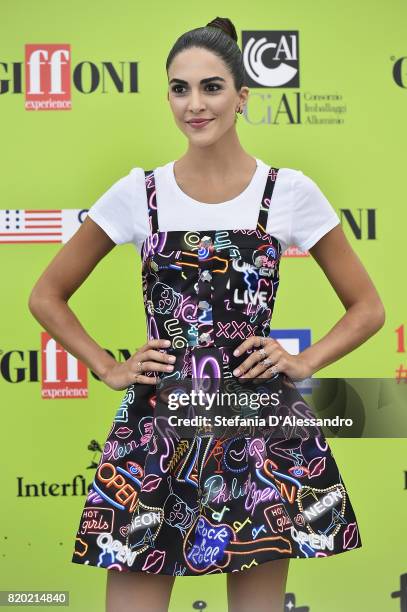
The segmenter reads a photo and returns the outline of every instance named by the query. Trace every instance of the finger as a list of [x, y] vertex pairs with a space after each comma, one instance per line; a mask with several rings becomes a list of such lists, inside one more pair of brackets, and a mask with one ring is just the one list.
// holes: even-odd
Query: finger
[[270, 350], [267, 344], [262, 344], [254, 349], [247, 359], [249, 362], [251, 366], [255, 366], [258, 362], [270, 357], [270, 352], [267, 352]]
[[176, 361], [176, 357], [165, 352], [161, 352], [158, 350], [153, 349], [149, 349], [142, 355], [144, 361], [148, 359], [151, 361], [155, 361], [167, 363], [173, 363]]
[[137, 374], [133, 382], [137, 384], [157, 384], [158, 380], [158, 377], [152, 376], [148, 376], [141, 374]]
[[144, 372], [153, 371], [172, 372], [174, 368], [174, 365], [166, 363], [160, 363], [153, 361], [147, 361], [149, 360], [141, 362], [141, 370], [139, 366], [137, 369], [131, 369], [134, 375]]
[[241, 378], [258, 378], [266, 370], [270, 368], [272, 366], [268, 365], [264, 365], [263, 361], [257, 365], [242, 375]]
[[[281, 372], [281, 368], [280, 368], [278, 363], [276, 363], [266, 369], [263, 373], [258, 376], [260, 378], [269, 379], [275, 376]], [[278, 371], [273, 371], [271, 367], [276, 367]]]
[[263, 378], [269, 378], [273, 377], [277, 374], [285, 371], [287, 367], [287, 361], [284, 353], [280, 350], [277, 355], [272, 361], [274, 363], [266, 365], [266, 369], [260, 377]]
[[272, 343], [268, 342], [268, 343], [258, 349], [254, 350], [232, 373], [238, 376], [255, 367], [257, 363], [262, 361], [267, 358], [274, 361], [279, 357], [276, 353], [278, 347], [273, 347]]
[[147, 347], [147, 350], [151, 348], [157, 349], [158, 348], [167, 348], [171, 345], [171, 341], [166, 339], [151, 339], [143, 346]]
[[254, 365], [253, 366], [252, 368], [248, 368], [246, 371], [241, 374], [240, 378], [255, 378], [266, 369], [271, 366], [270, 365], [266, 365], [263, 363], [263, 359], [262, 357], [261, 361]]
[[253, 346], [260, 346], [261, 340], [262, 337], [258, 336], [250, 336], [250, 337], [244, 340], [242, 344], [238, 345], [238, 347], [234, 350], [233, 355], [236, 356], [243, 353]]
[[263, 358], [259, 355], [258, 351], [254, 351], [253, 353], [242, 362], [237, 367], [233, 372], [234, 375], [238, 376], [246, 372], [252, 368], [259, 360]]

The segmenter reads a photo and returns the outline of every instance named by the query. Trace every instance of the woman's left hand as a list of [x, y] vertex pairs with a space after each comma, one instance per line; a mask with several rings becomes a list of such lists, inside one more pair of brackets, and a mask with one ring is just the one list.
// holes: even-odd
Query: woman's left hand
[[[233, 353], [235, 355], [243, 355], [247, 350], [254, 349], [251, 353], [232, 373], [240, 379], [257, 378], [270, 378], [275, 375], [276, 371], [283, 372], [289, 376], [293, 381], [306, 379], [311, 376], [313, 372], [311, 367], [300, 353], [296, 355], [292, 355], [285, 350], [278, 341], [270, 337], [252, 336], [242, 342]], [[268, 363], [264, 364], [264, 359], [269, 359]], [[274, 371], [270, 368], [275, 367]]]

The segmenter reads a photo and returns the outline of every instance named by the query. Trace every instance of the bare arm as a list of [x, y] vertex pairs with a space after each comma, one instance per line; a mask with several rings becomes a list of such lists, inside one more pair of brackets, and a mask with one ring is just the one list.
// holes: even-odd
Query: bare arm
[[306, 361], [311, 369], [312, 373], [333, 362], [345, 355], [360, 345], [377, 332], [383, 325], [385, 321], [385, 312], [383, 304], [371, 279], [362, 263], [348, 241], [341, 226], [339, 224], [322, 237], [309, 251], [322, 269], [346, 310], [344, 314], [326, 335], [318, 341], [300, 353], [302, 359]]
[[[169, 361], [168, 357], [150, 349], [154, 347], [164, 347], [163, 341], [152, 341], [140, 349], [146, 353], [136, 353], [126, 364], [126, 368], [120, 368], [125, 364], [120, 364], [100, 346], [96, 342], [86, 331], [67, 303], [72, 295], [82, 284], [100, 260], [114, 248], [115, 244], [111, 239], [90, 217], [86, 217], [82, 225], [66, 244], [60, 250], [42, 274], [32, 289], [28, 302], [29, 310], [36, 319], [50, 334], [59, 343], [69, 352], [85, 364], [110, 386], [118, 389], [127, 387], [140, 369], [136, 367], [137, 361], [146, 361], [144, 371], [164, 369], [162, 364], [156, 364], [151, 367], [151, 362], [145, 360], [153, 358], [162, 361]], [[137, 382], [155, 383], [154, 377], [141, 376]]]
[[[278, 372], [285, 372], [294, 380], [303, 380], [325, 366], [337, 360], [351, 351], [365, 341], [383, 326], [385, 319], [385, 311], [380, 298], [365, 268], [349, 244], [341, 226], [337, 225], [320, 239], [309, 251], [322, 269], [347, 311], [324, 337], [297, 355], [290, 354], [274, 338], [268, 338], [264, 345], [266, 354]], [[262, 339], [257, 336], [251, 336], [242, 342], [234, 352], [234, 356], [251, 350], [251, 354], [233, 371], [235, 375], [244, 378], [269, 378], [271, 369], [263, 363], [263, 357], [258, 350], [252, 351], [262, 345]]]
[[90, 217], [86, 217], [83, 223], [77, 231], [55, 256], [36, 283], [31, 292], [28, 304], [30, 311], [37, 320], [50, 334], [57, 341], [70, 353], [76, 357], [94, 371], [99, 377], [103, 377], [107, 368], [115, 362], [114, 358], [101, 348], [87, 333], [67, 303], [71, 296], [82, 284], [100, 260], [114, 248], [115, 244], [106, 233], [97, 226]]

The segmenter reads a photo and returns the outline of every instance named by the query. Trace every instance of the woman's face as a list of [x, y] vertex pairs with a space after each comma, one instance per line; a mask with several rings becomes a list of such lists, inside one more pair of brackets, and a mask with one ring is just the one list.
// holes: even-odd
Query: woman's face
[[[243, 106], [247, 99], [249, 91], [248, 87], [242, 87], [240, 92], [236, 92], [232, 75], [220, 57], [205, 49], [199, 48], [191, 48], [177, 54], [170, 65], [168, 72], [168, 91], [167, 96], [177, 125], [192, 143], [198, 146], [206, 146], [218, 140], [229, 130], [234, 127], [236, 109]], [[209, 122], [199, 127], [195, 127], [190, 121], [194, 119], [209, 119]]]

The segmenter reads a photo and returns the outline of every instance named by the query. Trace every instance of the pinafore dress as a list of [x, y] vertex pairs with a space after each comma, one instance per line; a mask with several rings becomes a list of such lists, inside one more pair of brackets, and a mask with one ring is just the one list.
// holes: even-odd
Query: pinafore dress
[[[127, 389], [113, 421], [81, 516], [71, 562], [118, 570], [184, 576], [240, 571], [274, 559], [324, 557], [356, 549], [362, 545], [357, 522], [346, 488], [326, 439], [318, 428], [276, 437], [274, 430], [234, 430], [225, 435], [215, 435], [212, 428], [199, 428], [194, 436], [158, 435], [155, 423], [158, 389], [165, 383], [201, 380], [232, 382], [237, 380], [232, 372], [248, 355], [234, 356], [232, 351], [251, 335], [267, 337], [279, 283], [279, 267], [282, 248], [278, 239], [265, 231], [278, 170], [270, 166], [255, 228], [201, 231], [159, 231], [154, 171], [144, 171], [151, 233], [142, 244], [142, 280], [148, 339], [165, 338], [172, 342], [167, 352], [177, 356], [172, 373], [158, 373], [159, 381], [156, 385], [132, 383]], [[281, 405], [299, 414], [311, 415], [310, 409], [288, 376], [278, 372], [268, 381], [258, 378], [259, 384], [278, 391]]]

